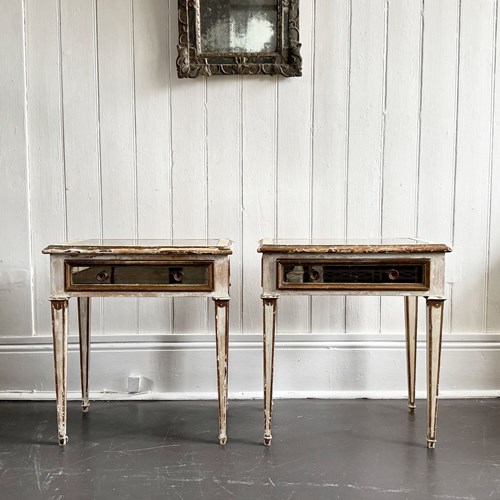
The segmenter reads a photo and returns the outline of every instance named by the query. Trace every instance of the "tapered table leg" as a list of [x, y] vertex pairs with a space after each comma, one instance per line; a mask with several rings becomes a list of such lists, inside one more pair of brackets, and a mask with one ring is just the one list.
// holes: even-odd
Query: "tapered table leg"
[[443, 312], [445, 299], [441, 297], [427, 297], [427, 366], [428, 386], [427, 390], [428, 394], [428, 417], [427, 448], [435, 448], [436, 444], [436, 435], [438, 404], [438, 397], [440, 366], [443, 319]]
[[408, 388], [408, 408], [410, 413], [414, 413], [415, 407], [416, 366], [417, 336], [418, 301], [418, 296], [405, 296], [405, 320], [406, 342], [407, 366]]
[[67, 346], [68, 324], [68, 299], [51, 299], [52, 326], [55, 376], [56, 397], [57, 405], [57, 416], [58, 438], [59, 444], [63, 446], [67, 443], [68, 439], [66, 432], [66, 426], [67, 404], [66, 398], [67, 392]]
[[228, 350], [229, 328], [229, 299], [218, 299], [214, 299], [215, 307], [216, 339], [217, 365], [218, 394], [219, 406], [219, 441], [223, 446], [227, 441], [227, 417], [228, 395]]
[[267, 298], [263, 297], [264, 335], [263, 340], [264, 346], [264, 443], [267, 447], [271, 444], [272, 436], [271, 432], [272, 418], [272, 399], [273, 381], [274, 359], [274, 350], [276, 323], [277, 298]]
[[90, 309], [91, 303], [89, 297], [79, 297], [78, 300], [79, 336], [80, 348], [80, 372], [81, 382], [82, 402], [81, 406], [84, 413], [88, 412], [89, 406], [89, 391], [88, 387], [89, 375], [90, 336]]

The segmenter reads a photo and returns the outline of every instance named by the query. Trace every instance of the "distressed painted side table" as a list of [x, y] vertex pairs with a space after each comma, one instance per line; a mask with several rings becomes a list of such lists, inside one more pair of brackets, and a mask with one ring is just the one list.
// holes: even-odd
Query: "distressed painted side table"
[[79, 321], [82, 403], [82, 411], [87, 413], [89, 405], [88, 380], [90, 337], [90, 297], [132, 296], [181, 297], [212, 297], [215, 306], [217, 369], [219, 408], [219, 442], [224, 445], [227, 439], [226, 426], [227, 404], [227, 361], [230, 270], [230, 257], [232, 244], [231, 240], [86, 240], [48, 246], [42, 252], [50, 255], [52, 327], [53, 333], [58, 435], [59, 445], [67, 444], [66, 422], [68, 306], [69, 298], [77, 297]]
[[407, 353], [408, 393], [408, 406], [411, 413], [415, 408], [415, 381], [418, 297], [425, 297], [427, 305], [427, 345], [428, 409], [427, 448], [435, 448], [438, 391], [444, 302], [445, 266], [445, 253], [452, 250], [444, 244], [434, 244], [413, 239], [362, 241], [281, 240], [266, 239], [261, 241], [258, 250], [262, 255], [262, 292], [264, 323], [264, 441], [267, 446], [271, 444], [272, 394], [277, 302], [280, 295], [394, 295], [404, 297]]

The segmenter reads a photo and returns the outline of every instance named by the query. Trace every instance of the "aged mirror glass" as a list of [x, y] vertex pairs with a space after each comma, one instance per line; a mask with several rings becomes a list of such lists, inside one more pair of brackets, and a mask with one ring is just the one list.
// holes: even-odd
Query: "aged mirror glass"
[[239, 74], [260, 74], [290, 76], [301, 76], [301, 62], [298, 23], [299, 12], [298, 5], [299, 0], [178, 0], [179, 8], [179, 40], [177, 66], [179, 78], [193, 78], [199, 76]]
[[203, 52], [274, 52], [277, 48], [277, 0], [201, 0], [200, 5], [201, 47]]

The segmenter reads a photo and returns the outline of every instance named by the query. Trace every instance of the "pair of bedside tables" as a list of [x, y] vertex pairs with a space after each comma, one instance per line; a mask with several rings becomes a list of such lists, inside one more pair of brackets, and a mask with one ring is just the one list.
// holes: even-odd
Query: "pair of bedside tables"
[[[212, 297], [215, 309], [215, 319], [219, 416], [219, 442], [224, 445], [227, 441], [228, 367], [230, 260], [232, 241], [222, 240], [86, 240], [48, 246], [42, 252], [50, 255], [52, 328], [53, 332], [58, 435], [59, 445], [67, 444], [66, 421], [68, 305], [69, 298], [76, 297], [78, 301], [82, 403], [82, 411], [87, 413], [89, 406], [88, 379], [90, 342], [90, 297], [133, 296], [178, 297], [183, 296]], [[396, 295], [404, 297], [406, 333], [408, 380], [408, 406], [411, 413], [415, 407], [415, 383], [418, 297], [425, 297], [427, 304], [427, 327], [428, 409], [427, 446], [434, 449], [436, 442], [436, 423], [444, 300], [445, 253], [451, 251], [446, 245], [429, 243], [413, 239], [364, 241], [278, 240], [261, 240], [258, 250], [262, 255], [262, 295], [264, 315], [264, 443], [271, 444], [272, 394], [277, 302], [280, 295]]]

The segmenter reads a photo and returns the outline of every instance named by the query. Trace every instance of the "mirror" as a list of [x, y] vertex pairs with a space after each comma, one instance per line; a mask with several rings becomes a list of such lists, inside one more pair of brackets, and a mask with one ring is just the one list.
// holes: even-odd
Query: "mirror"
[[177, 65], [179, 78], [194, 78], [200, 76], [240, 74], [258, 74], [290, 76], [301, 76], [301, 64], [298, 23], [298, 0], [178, 0], [179, 8], [179, 39]]
[[202, 52], [256, 52], [263, 53], [274, 52], [277, 48], [277, 25], [278, 13], [276, 0], [201, 0], [200, 6], [201, 44]]

